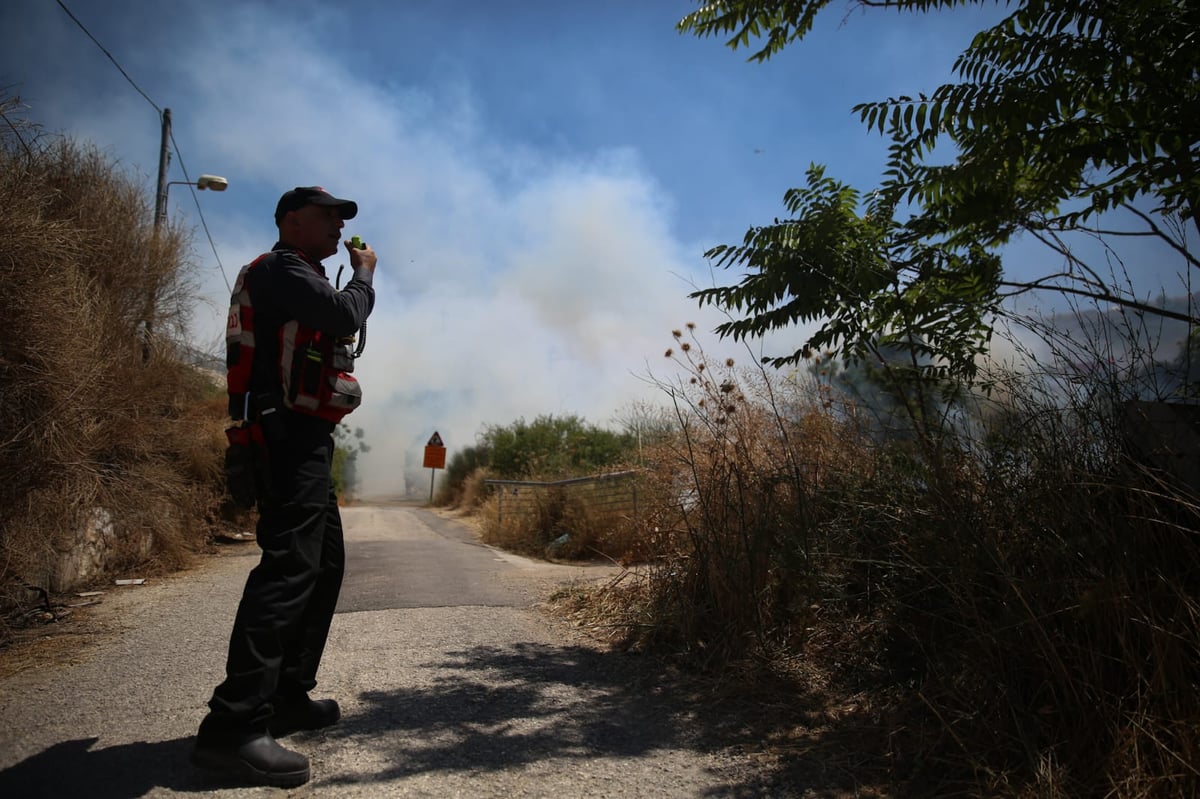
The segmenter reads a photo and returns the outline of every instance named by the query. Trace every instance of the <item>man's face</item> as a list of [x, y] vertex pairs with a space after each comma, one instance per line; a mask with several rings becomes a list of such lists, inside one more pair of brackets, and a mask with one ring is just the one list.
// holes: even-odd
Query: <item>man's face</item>
[[288, 212], [284, 218], [281, 236], [285, 242], [299, 248], [313, 259], [321, 260], [335, 254], [339, 249], [344, 222], [337, 207], [309, 204], [296, 211]]

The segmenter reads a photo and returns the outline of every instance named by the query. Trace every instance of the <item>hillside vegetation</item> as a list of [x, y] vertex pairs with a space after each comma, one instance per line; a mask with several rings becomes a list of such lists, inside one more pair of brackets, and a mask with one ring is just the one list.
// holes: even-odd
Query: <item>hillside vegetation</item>
[[[184, 362], [179, 345], [190, 304], [186, 239], [182, 231], [168, 224], [156, 235], [144, 188], [101, 153], [64, 138], [39, 136], [33, 126], [0, 126], [0, 300], [6, 319], [0, 342], [0, 486], [0, 598], [6, 609], [26, 602], [29, 586], [56, 591], [116, 573], [176, 567], [205, 542], [221, 513], [224, 399], [220, 387]], [[11, 123], [18, 115], [18, 104], [4, 101], [5, 119]]]

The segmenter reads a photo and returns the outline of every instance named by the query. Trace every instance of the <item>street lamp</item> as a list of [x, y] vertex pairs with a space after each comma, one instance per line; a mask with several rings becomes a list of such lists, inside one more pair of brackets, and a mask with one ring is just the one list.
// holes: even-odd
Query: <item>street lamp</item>
[[200, 190], [209, 190], [220, 192], [228, 189], [228, 180], [220, 176], [208, 174], [202, 174], [194, 183], [190, 181], [168, 181], [161, 184], [162, 189], [158, 202], [155, 215], [155, 230], [159, 229], [166, 215], [168, 194], [170, 185], [191, 185]]
[[[154, 223], [156, 235], [166, 215], [167, 205], [167, 196], [169, 185], [176, 183], [188, 183], [188, 181], [167, 181], [167, 170], [170, 158], [169, 144], [171, 140], [171, 110], [167, 108], [161, 112], [161, 138]], [[200, 190], [209, 189], [216, 191], [224, 191], [229, 183], [224, 177], [202, 174], [194, 185]]]
[[197, 188], [201, 190], [208, 189], [219, 192], [225, 190], [228, 186], [228, 181], [223, 177], [213, 175], [201, 174], [197, 181]]

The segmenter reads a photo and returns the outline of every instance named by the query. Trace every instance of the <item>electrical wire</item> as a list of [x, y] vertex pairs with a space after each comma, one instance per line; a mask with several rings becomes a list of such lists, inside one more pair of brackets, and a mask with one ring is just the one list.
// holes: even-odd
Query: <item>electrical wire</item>
[[162, 110], [133, 80], [117, 61], [113, 55], [101, 44], [61, 0], [56, 0], [57, 3], [70, 18], [96, 45], [111, 61], [130, 84], [161, 116]]
[[[195, 187], [186, 169], [180, 149], [174, 138], [173, 130], [170, 134], [171, 146], [187, 181], [203, 228], [217, 263], [218, 269], [228, 290], [232, 293], [232, 289], [196, 195]], [[164, 112], [129, 75], [115, 58], [96, 38], [71, 11], [62, 0], [55, 0], [67, 15], [93, 42], [108, 58], [132, 87], [157, 111], [161, 120]]]
[[188, 173], [180, 149], [174, 140], [173, 130], [170, 134], [170, 140], [181, 169], [188, 184], [191, 195], [201, 221], [202, 226], [211, 248], [219, 271], [230, 294], [232, 294], [232, 288], [201, 209], [196, 192], [196, 188]]

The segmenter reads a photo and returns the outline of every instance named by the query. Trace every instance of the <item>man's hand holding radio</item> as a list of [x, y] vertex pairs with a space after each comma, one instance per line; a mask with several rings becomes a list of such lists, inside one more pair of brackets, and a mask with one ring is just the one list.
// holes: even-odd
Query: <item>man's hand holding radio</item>
[[349, 253], [351, 268], [365, 268], [373, 274], [377, 261], [377, 256], [374, 250], [360, 240], [358, 236], [354, 236], [351, 240], [346, 240], [344, 244]]

